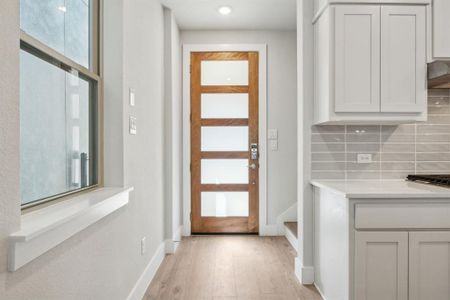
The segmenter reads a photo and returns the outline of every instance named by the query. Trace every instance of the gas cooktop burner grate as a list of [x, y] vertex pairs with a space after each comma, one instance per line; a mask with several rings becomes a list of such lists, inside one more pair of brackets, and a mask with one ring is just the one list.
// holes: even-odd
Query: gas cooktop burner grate
[[408, 175], [406, 180], [421, 182], [430, 184], [439, 185], [450, 186], [450, 175]]

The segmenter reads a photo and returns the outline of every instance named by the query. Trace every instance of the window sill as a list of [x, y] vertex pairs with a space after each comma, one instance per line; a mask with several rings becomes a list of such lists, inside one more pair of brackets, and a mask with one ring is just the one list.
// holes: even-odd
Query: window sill
[[96, 190], [29, 213], [22, 216], [21, 221], [21, 230], [10, 235], [10, 243], [8, 269], [10, 271], [15, 271], [24, 265], [91, 225], [112, 213], [122, 207], [128, 204], [129, 200], [129, 194], [134, 188], [101, 188]]

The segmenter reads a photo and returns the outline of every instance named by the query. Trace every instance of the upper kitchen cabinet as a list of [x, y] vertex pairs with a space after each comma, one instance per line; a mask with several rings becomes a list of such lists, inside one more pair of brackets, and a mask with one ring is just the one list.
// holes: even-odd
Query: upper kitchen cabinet
[[449, 0], [433, 0], [432, 5], [430, 9], [431, 14], [429, 19], [431, 24], [429, 32], [429, 36], [431, 40], [429, 44], [431, 48], [429, 52], [429, 61], [442, 59], [450, 60], [450, 2]]
[[315, 50], [315, 96], [314, 119], [316, 124], [398, 124], [426, 120], [427, 102], [426, 69], [426, 5], [417, 1], [412, 5], [395, 5], [375, 3], [362, 5], [358, 4], [342, 4], [341, 0], [339, 5], [326, 5], [324, 9], [319, 10], [314, 20]]

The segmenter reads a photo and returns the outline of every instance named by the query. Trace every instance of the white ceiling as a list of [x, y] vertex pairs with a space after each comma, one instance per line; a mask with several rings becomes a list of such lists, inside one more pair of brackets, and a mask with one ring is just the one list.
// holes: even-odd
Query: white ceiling
[[[161, 3], [172, 10], [179, 26], [183, 30], [235, 30], [239, 29], [254, 30], [268, 29], [279, 30], [292, 30], [296, 29], [296, 0], [161, 0]], [[218, 8], [225, 5], [233, 7], [231, 14], [225, 16], [218, 14]]]

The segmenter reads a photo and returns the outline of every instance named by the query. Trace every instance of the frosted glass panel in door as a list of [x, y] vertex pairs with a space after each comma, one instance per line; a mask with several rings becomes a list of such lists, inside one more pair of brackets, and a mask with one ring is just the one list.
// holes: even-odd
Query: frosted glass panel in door
[[248, 61], [238, 61], [235, 60], [231, 61], [201, 61], [201, 85], [233, 85], [244, 86], [248, 85]]
[[216, 127], [202, 127], [201, 132], [201, 151], [248, 151], [248, 126], [218, 126]]
[[201, 184], [248, 184], [249, 180], [248, 173], [248, 159], [203, 159], [201, 162]]
[[201, 99], [201, 118], [248, 118], [248, 94], [202, 94]]
[[249, 192], [201, 192], [201, 217], [248, 217], [249, 213]]

